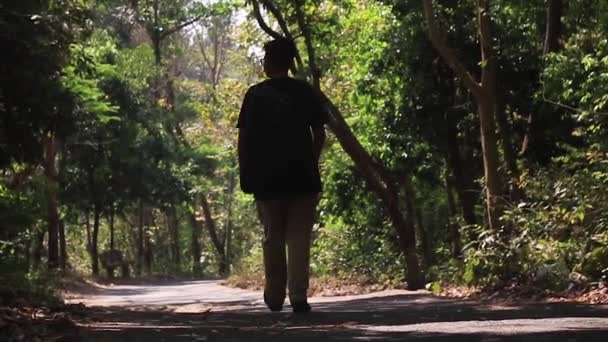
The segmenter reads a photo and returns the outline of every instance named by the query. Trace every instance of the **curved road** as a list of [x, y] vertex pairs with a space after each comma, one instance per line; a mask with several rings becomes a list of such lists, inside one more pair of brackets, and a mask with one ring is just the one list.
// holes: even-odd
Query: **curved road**
[[117, 286], [99, 288], [99, 293], [72, 299], [71, 302], [82, 302], [90, 308], [91, 314], [80, 322], [84, 341], [249, 341], [354, 341], [358, 340], [369, 341], [535, 341], [608, 341], [608, 305], [587, 305], [568, 303], [524, 303], [507, 305], [487, 304], [472, 301], [437, 298], [423, 291], [386, 291], [368, 295], [337, 297], [316, 297], [311, 299], [314, 312], [307, 315], [293, 315], [288, 304], [280, 314], [266, 311], [259, 292], [228, 288], [215, 281], [193, 281], [159, 285]]

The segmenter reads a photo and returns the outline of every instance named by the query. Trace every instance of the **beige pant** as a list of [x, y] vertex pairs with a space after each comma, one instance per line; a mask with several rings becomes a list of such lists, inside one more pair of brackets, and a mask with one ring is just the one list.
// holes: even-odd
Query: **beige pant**
[[263, 247], [266, 283], [264, 292], [269, 305], [282, 305], [286, 295], [286, 282], [288, 286], [290, 303], [306, 301], [307, 297], [306, 293], [309, 285], [309, 273], [311, 234], [319, 195], [315, 194], [275, 200], [256, 201], [259, 216], [264, 228], [264, 234]]

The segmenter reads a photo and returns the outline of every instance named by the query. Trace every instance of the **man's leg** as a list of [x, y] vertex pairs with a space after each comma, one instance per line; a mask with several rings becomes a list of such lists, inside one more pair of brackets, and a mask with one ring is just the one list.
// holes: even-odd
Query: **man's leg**
[[259, 217], [264, 228], [263, 251], [264, 257], [265, 279], [264, 300], [268, 307], [273, 311], [280, 311], [285, 300], [287, 271], [286, 266], [285, 241], [286, 206], [284, 201], [278, 200], [270, 200], [266, 201], [256, 201]]
[[[318, 195], [312, 195], [300, 196], [292, 199], [289, 204], [288, 210], [286, 239], [288, 248], [288, 284], [290, 301], [294, 307], [294, 303], [298, 304], [307, 303], [307, 291], [309, 284], [309, 273], [310, 257], [311, 235], [315, 217], [316, 207], [318, 200]], [[298, 310], [295, 306], [293, 310]]]

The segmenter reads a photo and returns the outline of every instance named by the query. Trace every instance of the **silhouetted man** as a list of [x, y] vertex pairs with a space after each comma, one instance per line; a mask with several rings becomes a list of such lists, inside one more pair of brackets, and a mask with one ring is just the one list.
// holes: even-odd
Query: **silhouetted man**
[[286, 284], [289, 290], [289, 299], [294, 312], [305, 313], [310, 311], [306, 293], [308, 288], [311, 235], [321, 184], [318, 166], [320, 154], [325, 138], [324, 125], [326, 116], [322, 104], [311, 87], [307, 83], [288, 77], [288, 70], [292, 67], [296, 50], [293, 42], [286, 39], [276, 39], [265, 44], [264, 70], [269, 79], [250, 87], [245, 96], [238, 121], [239, 135], [238, 147], [241, 189], [246, 193], [253, 193], [264, 230], [263, 250], [266, 282], [264, 292], [264, 300], [270, 311], [281, 311], [286, 295]]

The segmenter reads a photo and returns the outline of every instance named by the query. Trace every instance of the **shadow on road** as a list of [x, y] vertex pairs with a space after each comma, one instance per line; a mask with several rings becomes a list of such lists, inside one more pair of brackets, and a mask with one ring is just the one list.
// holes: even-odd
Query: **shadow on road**
[[[84, 341], [143, 341], [147, 342], [166, 341], [374, 341], [536, 341], [608, 341], [608, 306], [565, 303], [537, 303], [518, 305], [482, 304], [470, 301], [440, 299], [426, 294], [412, 294], [386, 297], [316, 303], [310, 315], [293, 315], [287, 305], [282, 313], [269, 313], [259, 304], [243, 302], [237, 309], [202, 313], [179, 313], [154, 310], [134, 312], [121, 308], [92, 308], [90, 320], [82, 322]], [[216, 307], [220, 308], [227, 303], [218, 303]]]

